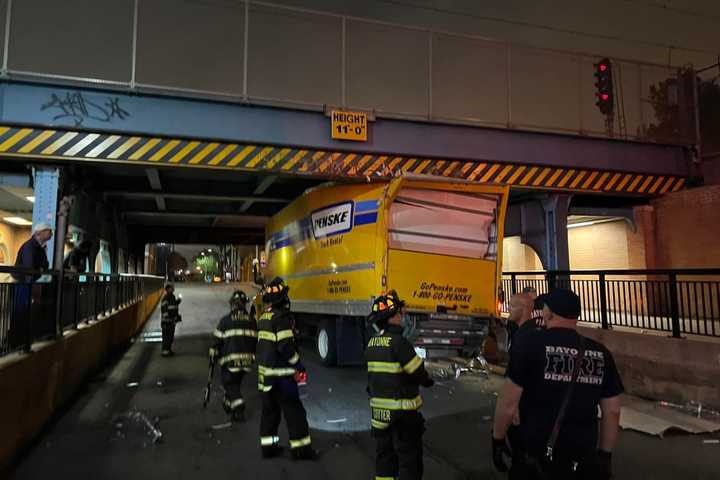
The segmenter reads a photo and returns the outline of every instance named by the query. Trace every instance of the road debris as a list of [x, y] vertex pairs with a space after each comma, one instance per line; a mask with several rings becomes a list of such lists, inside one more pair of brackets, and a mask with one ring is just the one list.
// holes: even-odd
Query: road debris
[[116, 429], [116, 435], [120, 438], [126, 438], [123, 429], [127, 423], [122, 421], [123, 419], [134, 422], [142, 427], [148, 436], [152, 438], [152, 444], [161, 443], [163, 435], [157, 426], [159, 418], [155, 417], [153, 422], [143, 413], [136, 409], [133, 409], [120, 415], [112, 420]]
[[226, 429], [232, 427], [232, 422], [227, 422], [225, 423], [214, 425], [211, 426], [211, 429], [216, 430]]
[[464, 374], [479, 375], [489, 379], [490, 370], [487, 360], [481, 355], [477, 355], [464, 365], [457, 363], [453, 363], [452, 366], [454, 373], [455, 379], [459, 379], [460, 376]]
[[702, 403], [691, 401], [683, 405], [665, 401], [659, 401], [658, 406], [672, 409], [680, 411], [693, 416], [699, 419], [703, 418], [716, 421], [720, 420], [720, 412], [706, 407]]
[[339, 423], [343, 423], [347, 422], [347, 418], [340, 418], [338, 419], [329, 419], [325, 421], [328, 423], [334, 424]]

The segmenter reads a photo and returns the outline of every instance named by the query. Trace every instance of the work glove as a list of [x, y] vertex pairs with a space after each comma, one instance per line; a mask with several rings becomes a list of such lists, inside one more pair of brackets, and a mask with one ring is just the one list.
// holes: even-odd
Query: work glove
[[492, 452], [493, 463], [497, 471], [503, 473], [508, 471], [509, 467], [505, 457], [511, 460], [512, 456], [505, 438], [500, 439], [496, 439], [491, 430]]
[[432, 387], [435, 383], [433, 379], [429, 377], [427, 377], [427, 379], [422, 382], [424, 383], [421, 384], [423, 387], [428, 388]]
[[597, 452], [597, 479], [609, 480], [612, 476], [612, 457], [611, 452], [600, 449]]

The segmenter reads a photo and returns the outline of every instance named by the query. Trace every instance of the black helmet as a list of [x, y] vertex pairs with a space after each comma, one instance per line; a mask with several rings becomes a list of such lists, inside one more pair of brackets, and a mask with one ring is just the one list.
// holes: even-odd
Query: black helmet
[[289, 288], [285, 283], [282, 278], [276, 277], [264, 287], [261, 293], [263, 302], [267, 304], [277, 304], [287, 301]]
[[174, 289], [174, 284], [172, 283], [166, 283], [164, 286], [164, 288], [166, 291], [171, 288]]
[[240, 290], [236, 290], [232, 295], [229, 302], [231, 309], [243, 309], [247, 303], [248, 299], [245, 293]]
[[401, 308], [405, 305], [404, 301], [400, 300], [395, 290], [391, 290], [386, 294], [376, 297], [373, 303], [371, 312], [368, 318], [368, 320], [372, 323], [383, 325], [389, 319], [401, 311]]

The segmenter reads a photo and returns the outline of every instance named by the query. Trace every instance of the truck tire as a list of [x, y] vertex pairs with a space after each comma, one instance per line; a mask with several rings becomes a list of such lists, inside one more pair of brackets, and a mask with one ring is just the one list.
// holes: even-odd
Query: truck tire
[[324, 366], [332, 367], [337, 365], [337, 349], [336, 334], [335, 319], [324, 322], [318, 329], [316, 339], [316, 350]]

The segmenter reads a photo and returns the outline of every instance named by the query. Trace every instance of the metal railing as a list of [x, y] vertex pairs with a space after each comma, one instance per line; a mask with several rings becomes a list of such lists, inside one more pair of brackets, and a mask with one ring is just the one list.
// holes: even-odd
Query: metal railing
[[40, 271], [0, 266], [0, 357], [16, 351], [30, 351], [33, 342], [55, 338], [62, 335], [65, 330], [78, 328], [79, 324], [94, 322], [143, 299], [149, 294], [162, 288], [163, 277], [139, 275], [64, 272], [63, 276], [57, 271]]
[[502, 281], [505, 294], [503, 312], [509, 312], [510, 296], [531, 287], [540, 294], [559, 286], [569, 288], [580, 296], [582, 308], [581, 321], [600, 324], [603, 329], [618, 327], [667, 332], [677, 339], [687, 334], [716, 337], [720, 337], [720, 269], [687, 269], [683, 270], [605, 270], [504, 272]]

